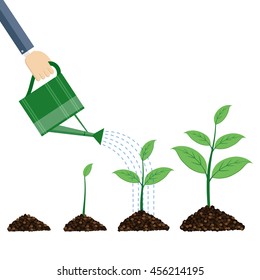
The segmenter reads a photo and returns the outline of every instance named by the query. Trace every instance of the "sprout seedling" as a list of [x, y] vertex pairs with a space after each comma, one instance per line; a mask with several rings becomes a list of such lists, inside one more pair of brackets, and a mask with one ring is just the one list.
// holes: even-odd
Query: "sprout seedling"
[[88, 164], [84, 169], [83, 171], [84, 181], [84, 194], [83, 205], [82, 214], [77, 216], [67, 223], [64, 227], [64, 231], [68, 232], [77, 231], [100, 231], [106, 230], [106, 227], [102, 224], [95, 220], [89, 216], [87, 216], [85, 212], [86, 204], [86, 178], [90, 173], [92, 169], [92, 164]]
[[129, 170], [121, 169], [123, 170], [118, 170], [114, 172], [117, 176], [127, 182], [132, 183], [136, 183], [140, 185], [140, 210], [143, 211], [144, 209], [144, 187], [148, 185], [153, 185], [163, 180], [169, 173], [169, 172], [173, 170], [171, 168], [163, 167], [155, 169], [150, 172], [145, 176], [144, 165], [144, 161], [148, 159], [153, 151], [154, 147], [155, 140], [148, 141], [142, 148], [140, 153], [140, 157], [142, 162], [142, 178], [140, 179], [138, 175], [134, 172]]
[[193, 149], [189, 147], [183, 146], [178, 146], [173, 148], [177, 153], [179, 157], [184, 164], [191, 169], [196, 172], [201, 173], [206, 175], [206, 183], [207, 205], [209, 206], [211, 205], [210, 196], [210, 183], [213, 178], [220, 179], [229, 177], [235, 174], [241, 170], [246, 164], [251, 162], [247, 159], [242, 157], [230, 157], [223, 160], [216, 164], [211, 173], [211, 169], [213, 154], [216, 149], [225, 149], [233, 146], [241, 140], [244, 136], [239, 134], [233, 133], [227, 134], [222, 136], [216, 141], [216, 133], [217, 125], [221, 123], [227, 116], [229, 111], [230, 105], [227, 105], [220, 108], [216, 113], [214, 117], [214, 132], [212, 144], [208, 136], [201, 132], [193, 130], [186, 132], [191, 139], [197, 143], [206, 146], [210, 146], [210, 152], [209, 159], [207, 164], [205, 159], [200, 153]]
[[84, 168], [83, 172], [84, 180], [84, 193], [83, 206], [82, 215], [84, 215], [85, 217], [86, 213], [85, 215], [86, 199], [86, 178], [90, 173], [92, 169], [92, 165], [94, 164], [89, 164]]

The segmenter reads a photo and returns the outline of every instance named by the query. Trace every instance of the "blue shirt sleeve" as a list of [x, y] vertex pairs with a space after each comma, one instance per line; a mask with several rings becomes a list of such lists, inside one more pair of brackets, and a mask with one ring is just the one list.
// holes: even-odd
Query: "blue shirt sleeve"
[[33, 48], [33, 45], [16, 19], [8, 7], [3, 0], [0, 0], [0, 21], [14, 42], [21, 53], [22, 54], [26, 53], [28, 51], [32, 48]]

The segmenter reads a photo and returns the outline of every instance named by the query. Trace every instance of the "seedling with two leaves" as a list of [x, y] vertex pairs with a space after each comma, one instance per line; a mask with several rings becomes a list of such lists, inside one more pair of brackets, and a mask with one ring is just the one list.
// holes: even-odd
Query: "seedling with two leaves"
[[135, 184], [135, 183], [140, 185], [140, 210], [143, 211], [144, 209], [144, 190], [145, 186], [152, 185], [156, 184], [164, 179], [169, 173], [169, 172], [173, 170], [171, 168], [163, 167], [155, 169], [150, 172], [146, 175], [145, 174], [145, 166], [144, 161], [148, 159], [152, 153], [153, 152], [155, 140], [151, 140], [146, 143], [142, 148], [140, 153], [140, 157], [142, 162], [142, 170], [141, 179], [135, 172], [128, 170], [124, 169], [118, 170], [114, 172], [117, 176], [127, 182]]

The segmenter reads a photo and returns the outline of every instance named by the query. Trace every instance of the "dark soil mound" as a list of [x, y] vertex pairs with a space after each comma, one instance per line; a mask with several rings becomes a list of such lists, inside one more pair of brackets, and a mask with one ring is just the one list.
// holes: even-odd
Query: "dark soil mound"
[[24, 215], [20, 217], [14, 221], [8, 226], [7, 230], [10, 231], [43, 231], [50, 230], [50, 227], [37, 219], [35, 217], [25, 214]]
[[184, 231], [216, 231], [239, 230], [244, 230], [245, 226], [241, 223], [236, 220], [233, 216], [227, 214], [223, 211], [218, 210], [220, 209], [215, 209], [214, 206], [205, 206], [192, 215], [187, 218], [187, 220], [184, 220], [181, 226], [179, 227]]
[[123, 222], [121, 222], [118, 228], [118, 231], [146, 231], [165, 230], [169, 231], [169, 226], [163, 223], [160, 219], [156, 218], [152, 215], [149, 214], [144, 211], [140, 211], [133, 213], [130, 217], [126, 218]]
[[82, 214], [78, 216], [65, 225], [64, 230], [65, 231], [97, 231], [106, 230], [106, 227], [92, 218], [88, 216]]

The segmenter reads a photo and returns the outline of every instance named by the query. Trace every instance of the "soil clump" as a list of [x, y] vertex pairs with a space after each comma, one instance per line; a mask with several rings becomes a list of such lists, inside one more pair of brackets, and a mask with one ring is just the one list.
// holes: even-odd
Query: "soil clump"
[[9, 225], [7, 229], [9, 231], [31, 231], [29, 232], [36, 231], [49, 231], [50, 229], [50, 227], [41, 221], [34, 217], [27, 214], [25, 214], [18, 218]]
[[106, 229], [106, 227], [97, 221], [90, 217], [82, 214], [77, 216], [65, 225], [64, 230], [65, 231], [105, 231]]
[[161, 221], [161, 220], [157, 218], [152, 215], [140, 210], [140, 211], [134, 213], [123, 221], [124, 222], [121, 222], [118, 228], [118, 231], [151, 231], [164, 230], [168, 231], [169, 230], [169, 226]]
[[244, 230], [245, 226], [241, 223], [236, 220], [233, 216], [227, 214], [223, 211], [221, 211], [213, 206], [205, 206], [193, 214], [189, 216], [186, 220], [185, 219], [180, 227], [183, 231], [219, 231], [240, 230]]

